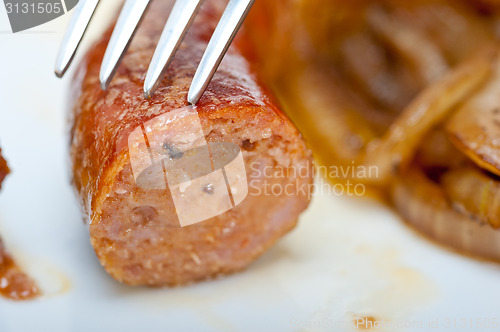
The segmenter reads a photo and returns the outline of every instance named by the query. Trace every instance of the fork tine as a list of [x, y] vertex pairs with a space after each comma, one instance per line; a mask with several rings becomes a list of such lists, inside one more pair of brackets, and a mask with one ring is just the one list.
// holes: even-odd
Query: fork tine
[[63, 76], [70, 64], [84, 34], [86, 29], [99, 2], [99, 0], [81, 0], [77, 6], [66, 31], [57, 58], [55, 68], [55, 74], [59, 77]]
[[150, 2], [150, 0], [126, 0], [118, 19], [105, 53], [100, 70], [100, 82], [103, 90], [107, 88], [125, 52], [128, 47], [137, 28], [145, 13]]
[[222, 16], [210, 40], [206, 50], [198, 67], [190, 87], [188, 94], [188, 102], [193, 105], [198, 102], [216, 71], [235, 36], [247, 15], [255, 0], [230, 0], [227, 7]]
[[155, 51], [147, 72], [144, 85], [144, 96], [149, 99], [156, 89], [161, 78], [165, 70], [169, 65], [172, 59], [182, 42], [187, 31], [193, 20], [202, 0], [177, 0], [174, 5], [163, 31]]

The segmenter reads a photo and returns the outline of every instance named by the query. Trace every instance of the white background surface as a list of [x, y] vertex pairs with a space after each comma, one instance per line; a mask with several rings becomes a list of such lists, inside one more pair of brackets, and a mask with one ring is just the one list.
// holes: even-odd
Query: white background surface
[[[11, 34], [4, 7], [0, 5], [0, 144], [12, 170], [0, 195], [0, 232], [13, 255], [37, 280], [46, 295], [33, 301], [14, 302], [0, 298], [0, 332], [24, 331], [353, 331], [352, 320], [357, 316], [372, 316], [387, 326], [375, 331], [489, 331], [500, 330], [477, 325], [500, 320], [500, 265], [476, 261], [445, 250], [427, 241], [405, 226], [393, 212], [371, 200], [318, 195], [296, 229], [275, 247], [243, 273], [183, 288], [169, 289], [130, 288], [113, 281], [99, 265], [92, 248], [69, 182], [65, 129], [67, 89], [73, 70], [62, 80], [56, 79], [53, 70], [57, 49], [69, 15], [23, 33]], [[89, 35], [95, 35], [102, 31], [104, 22], [112, 16], [114, 1], [108, 0], [98, 11]], [[466, 328], [461, 328], [464, 319]]]

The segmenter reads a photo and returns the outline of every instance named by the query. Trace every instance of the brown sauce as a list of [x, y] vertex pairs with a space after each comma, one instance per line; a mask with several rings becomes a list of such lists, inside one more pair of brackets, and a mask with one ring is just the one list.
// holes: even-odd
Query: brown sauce
[[0, 150], [0, 187], [1, 189], [1, 185], [4, 179], [8, 174], [10, 170], [9, 169], [5, 160], [2, 156], [1, 153], [1, 148]]
[[9, 299], [16, 300], [23, 300], [32, 299], [40, 295], [40, 291], [35, 282], [18, 267], [11, 256], [7, 253], [0, 238], [0, 295]]

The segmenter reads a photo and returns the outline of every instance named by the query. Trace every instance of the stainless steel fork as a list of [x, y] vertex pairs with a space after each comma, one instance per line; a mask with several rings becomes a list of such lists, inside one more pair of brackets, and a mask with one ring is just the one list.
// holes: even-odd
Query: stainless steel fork
[[[210, 40], [192, 81], [188, 94], [188, 102], [195, 105], [202, 96], [255, 0], [230, 0]], [[144, 96], [149, 99], [154, 93], [163, 75], [170, 64], [196, 14], [203, 0], [176, 0], [161, 36], [148, 69], [144, 84]], [[126, 0], [118, 19], [105, 53], [101, 67], [100, 74], [101, 87], [106, 90], [138, 26], [146, 11], [151, 0]], [[62, 77], [70, 64], [96, 8], [100, 0], [80, 0], [76, 8], [66, 32], [56, 61], [55, 72], [58, 77]]]

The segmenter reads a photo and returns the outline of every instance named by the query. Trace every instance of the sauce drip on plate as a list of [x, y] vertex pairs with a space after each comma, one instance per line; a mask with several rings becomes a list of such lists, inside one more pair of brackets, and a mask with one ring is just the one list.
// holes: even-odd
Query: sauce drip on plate
[[25, 300], [34, 298], [40, 295], [40, 291], [35, 282], [18, 267], [13, 259], [6, 251], [1, 238], [0, 241], [0, 296], [2, 296], [14, 300]]

